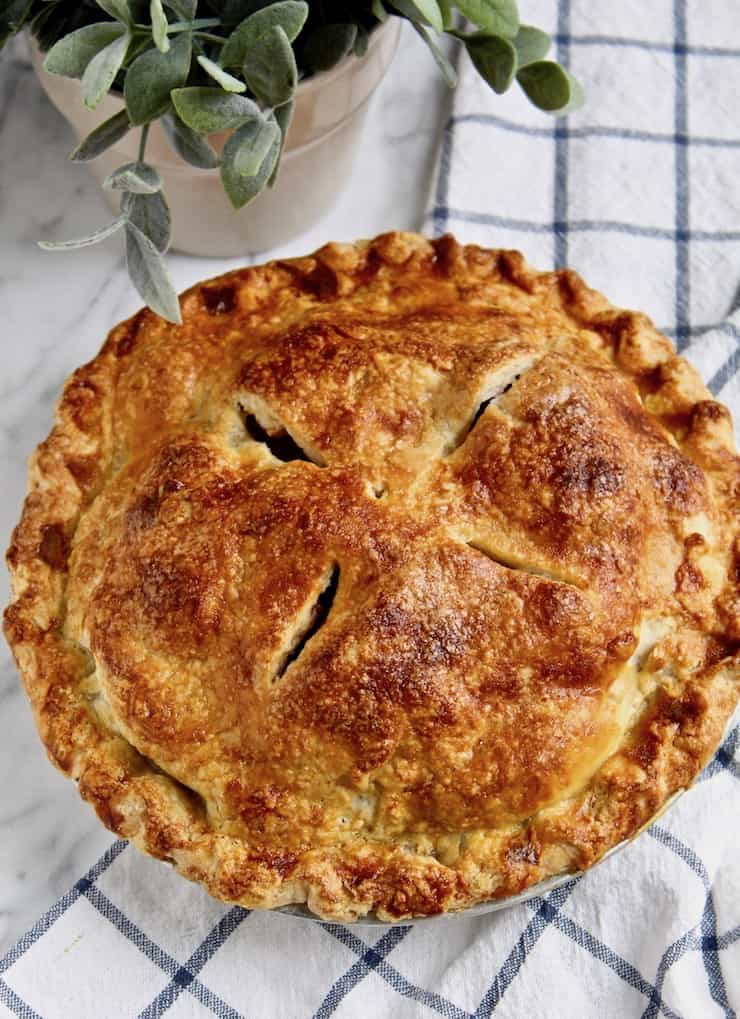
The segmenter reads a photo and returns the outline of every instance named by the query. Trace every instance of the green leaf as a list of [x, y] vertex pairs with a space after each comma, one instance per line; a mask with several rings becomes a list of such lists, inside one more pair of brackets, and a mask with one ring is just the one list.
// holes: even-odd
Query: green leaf
[[456, 7], [467, 19], [488, 33], [511, 38], [516, 37], [519, 27], [519, 18], [516, 0], [456, 0]]
[[454, 88], [457, 83], [457, 74], [454, 68], [445, 55], [436, 43], [426, 26], [414, 23], [413, 27], [421, 37], [427, 46], [444, 78], [446, 83], [450, 88]]
[[43, 65], [45, 70], [50, 73], [75, 78], [81, 78], [90, 62], [99, 52], [124, 35], [125, 29], [120, 24], [109, 22], [102, 22], [86, 26], [60, 39], [48, 52]]
[[385, 22], [389, 16], [383, 5], [382, 0], [372, 0], [371, 11], [374, 17], [381, 23]]
[[131, 14], [127, 0], [96, 0], [97, 4], [101, 8], [112, 17], [125, 25], [130, 26], [132, 22]]
[[179, 117], [190, 128], [199, 134], [208, 134], [240, 127], [249, 120], [260, 115], [260, 109], [252, 100], [242, 96], [226, 93], [222, 89], [206, 87], [188, 87], [174, 90], [171, 95], [172, 101]]
[[276, 163], [272, 173], [267, 183], [268, 187], [272, 188], [276, 182], [278, 176], [280, 163], [294, 109], [294, 103], [290, 102], [278, 108], [274, 112], [274, 116], [281, 132], [280, 144]]
[[353, 48], [353, 54], [358, 57], [363, 57], [367, 51], [369, 43], [369, 33], [368, 29], [361, 25], [357, 25], [357, 32]]
[[247, 58], [255, 56], [260, 46], [275, 27], [281, 27], [291, 44], [302, 29], [308, 15], [308, 4], [300, 0], [282, 0], [253, 13], [243, 20], [229, 37], [221, 52], [221, 64], [226, 67], [241, 67]]
[[233, 157], [233, 170], [243, 177], [254, 177], [258, 172], [268, 154], [272, 150], [276, 143], [280, 144], [280, 130], [275, 120], [260, 116], [242, 127], [239, 131], [240, 141]]
[[255, 198], [265, 186], [275, 168], [280, 150], [280, 140], [276, 139], [256, 174], [252, 176], [245, 176], [239, 172], [235, 164], [243, 138], [249, 143], [251, 133], [249, 124], [234, 133], [224, 147], [221, 165], [221, 179], [227, 195], [235, 208], [239, 209]]
[[537, 61], [521, 69], [517, 74], [517, 80], [531, 102], [541, 110], [562, 115], [577, 109], [584, 101], [583, 91], [579, 83], [560, 65], [551, 61]]
[[586, 100], [584, 88], [581, 84], [570, 72], [566, 71], [569, 81], [571, 89], [571, 97], [566, 106], [557, 111], [559, 115], [568, 115], [575, 112], [583, 106]]
[[544, 58], [551, 46], [551, 40], [548, 34], [534, 26], [521, 25], [516, 36], [512, 41], [517, 52], [518, 64], [519, 69]]
[[241, 81], [227, 72], [215, 62], [204, 56], [201, 55], [197, 57], [197, 61], [210, 77], [218, 83], [224, 91], [231, 93], [241, 93], [246, 91], [246, 85]]
[[319, 26], [308, 37], [302, 49], [302, 60], [310, 70], [315, 71], [327, 70], [333, 67], [351, 52], [357, 38], [357, 25], [349, 23], [342, 24], [327, 24]]
[[125, 227], [126, 237], [126, 253], [129, 276], [136, 289], [149, 308], [165, 319], [176, 324], [182, 323], [179, 301], [177, 294], [167, 274], [163, 257], [151, 240], [133, 222], [127, 222]]
[[126, 109], [124, 109], [107, 120], [83, 139], [68, 157], [74, 161], [88, 161], [94, 159], [113, 145], [129, 131], [131, 127]]
[[197, 0], [171, 0], [171, 2], [168, 0], [167, 5], [174, 11], [178, 18], [184, 21], [190, 21], [194, 19], [197, 11]]
[[170, 102], [170, 92], [184, 85], [189, 73], [192, 50], [192, 40], [189, 32], [183, 32], [175, 38], [168, 53], [162, 53], [155, 49], [151, 49], [140, 55], [127, 70], [124, 85], [124, 97], [132, 125], [140, 125], [158, 118], [168, 109]]
[[453, 12], [451, 0], [438, 0], [440, 8], [442, 14], [444, 30], [448, 31], [453, 28]]
[[501, 94], [507, 91], [513, 80], [517, 65], [517, 58], [516, 51], [512, 43], [508, 40], [498, 36], [479, 34], [465, 38], [465, 44], [472, 61], [479, 73], [496, 93]]
[[291, 100], [297, 84], [297, 68], [293, 49], [285, 30], [279, 25], [275, 25], [261, 37], [260, 43], [247, 53], [243, 66], [243, 73], [246, 81], [252, 91], [262, 103], [270, 107], [277, 107]]
[[140, 36], [135, 35], [127, 53], [127, 63], [129, 66], [143, 53], [151, 48], [152, 44], [152, 40], [151, 36], [142, 35]]
[[444, 31], [444, 19], [437, 0], [392, 0], [392, 6], [414, 23], [428, 25], [440, 33]]
[[78, 239], [54, 242], [46, 241], [39, 241], [38, 245], [44, 250], [52, 251], [77, 249], [93, 245], [106, 239], [119, 230], [126, 223], [127, 215], [119, 215], [110, 223], [89, 235]]
[[106, 95], [123, 63], [131, 38], [127, 30], [122, 36], [111, 43], [93, 57], [82, 76], [82, 93], [85, 105], [92, 110], [96, 108], [102, 99]]
[[121, 207], [133, 224], [146, 235], [159, 251], [165, 252], [169, 246], [171, 234], [171, 217], [168, 205], [162, 191], [155, 194], [147, 195], [125, 193], [122, 198]]
[[119, 190], [137, 194], [154, 194], [161, 190], [162, 184], [160, 177], [156, 169], [148, 164], [138, 161], [125, 164], [113, 171], [103, 182], [103, 188], [109, 190]]
[[170, 41], [167, 34], [168, 26], [167, 18], [162, 5], [162, 0], [151, 0], [150, 5], [150, 18], [152, 26], [152, 36], [157, 47], [162, 53], [166, 53], [170, 48]]
[[207, 141], [184, 123], [176, 113], [171, 112], [164, 115], [161, 122], [168, 139], [174, 150], [190, 165], [204, 169], [212, 169], [217, 167], [220, 162], [219, 156]]

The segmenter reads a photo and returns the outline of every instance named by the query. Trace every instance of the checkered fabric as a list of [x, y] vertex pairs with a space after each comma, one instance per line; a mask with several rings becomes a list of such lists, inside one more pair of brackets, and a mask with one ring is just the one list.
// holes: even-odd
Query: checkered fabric
[[[609, 858], [589, 874], [516, 908], [474, 919], [449, 919], [403, 927], [348, 927], [226, 907], [120, 841], [0, 961], [0, 1014], [32, 1019], [123, 1019], [127, 1017], [363, 1017], [555, 1017], [732, 1019], [740, 1002], [740, 728], [735, 726], [695, 787], [633, 845]], [[735, 111], [740, 92], [740, 8], [737, 0], [638, 0], [521, 0], [528, 19], [554, 28], [559, 55], [587, 84], [590, 105], [571, 120], [548, 120], [516, 96], [494, 97], [465, 65], [444, 140], [429, 227], [488, 245], [519, 247], [538, 266], [572, 264], [617, 304], [645, 309], [700, 368], [713, 392], [740, 413], [739, 367], [740, 331], [740, 133]]]
[[0, 1014], [29, 1019], [148, 1019], [216, 1016], [220, 1019], [326, 1019], [330, 1016], [406, 1019], [439, 1015], [452, 1019], [571, 1017], [698, 1019], [733, 1017], [740, 998], [740, 952], [738, 840], [730, 831], [738, 816], [740, 767], [738, 727], [734, 728], [696, 786], [681, 799], [662, 822], [590, 873], [520, 907], [474, 919], [449, 919], [402, 927], [352, 927], [227, 907], [121, 841], [114, 842], [101, 859], [0, 961]]

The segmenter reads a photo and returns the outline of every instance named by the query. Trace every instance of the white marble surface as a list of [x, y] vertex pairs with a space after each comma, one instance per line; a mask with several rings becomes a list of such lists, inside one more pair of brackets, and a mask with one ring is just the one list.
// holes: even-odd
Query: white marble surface
[[[30, 68], [23, 39], [16, 41], [0, 55], [0, 327], [2, 358], [0, 370], [0, 457], [3, 483], [0, 499], [0, 539], [5, 544], [20, 510], [25, 488], [26, 458], [50, 429], [53, 407], [65, 377], [79, 364], [94, 356], [110, 328], [141, 305], [125, 274], [120, 238], [75, 253], [47, 254], [35, 247], [37, 238], [80, 236], [106, 221], [108, 211], [86, 168], [65, 161], [74, 141], [69, 127], [44, 96]], [[75, 787], [56, 773], [45, 757], [6, 645], [0, 645], [0, 954], [94, 862], [111, 838], [79, 798]], [[351, 186], [331, 215], [320, 225], [275, 254], [305, 254], [327, 240], [348, 240], [393, 228], [420, 228], [432, 178], [438, 141], [448, 111], [449, 95], [425, 49], [411, 32], [405, 31], [391, 71], [373, 100]], [[238, 265], [240, 260], [201, 259], [172, 255], [170, 269], [179, 289]], [[0, 601], [7, 602], [8, 586], [4, 570], [0, 582]]]

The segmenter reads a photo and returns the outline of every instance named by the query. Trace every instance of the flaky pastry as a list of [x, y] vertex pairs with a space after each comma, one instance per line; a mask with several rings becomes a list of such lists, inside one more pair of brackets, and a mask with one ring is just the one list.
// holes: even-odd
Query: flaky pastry
[[181, 298], [183, 326], [173, 326], [146, 310], [113, 330], [99, 356], [68, 379], [52, 433], [32, 457], [29, 494], [8, 554], [15, 594], [4, 624], [49, 754], [109, 828], [225, 900], [257, 908], [303, 903], [322, 917], [346, 921], [370, 914], [388, 920], [440, 913], [519, 892], [549, 876], [583, 870], [648, 823], [674, 793], [692, 783], [716, 748], [736, 703], [740, 630], [738, 503], [739, 471], [729, 414], [645, 316], [616, 309], [569, 271], [537, 273], [517, 254], [394, 232], [356, 245], [329, 244], [312, 256], [247, 268], [194, 287]]

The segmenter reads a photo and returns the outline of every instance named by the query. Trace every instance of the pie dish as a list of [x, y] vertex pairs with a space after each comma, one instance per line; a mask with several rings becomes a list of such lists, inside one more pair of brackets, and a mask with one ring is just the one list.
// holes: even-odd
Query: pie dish
[[8, 554], [14, 593], [4, 624], [49, 755], [112, 830], [227, 901], [259, 908], [301, 903], [323, 918], [395, 920], [452, 911], [521, 892], [547, 877], [585, 869], [649, 822], [670, 797], [693, 782], [715, 749], [737, 701], [740, 549], [737, 507], [740, 473], [729, 414], [644, 315], [616, 309], [571, 271], [537, 273], [517, 254], [393, 232], [355, 245], [330, 244], [311, 256], [247, 268], [198, 285], [181, 297], [183, 325], [175, 328], [146, 309], [113, 330], [99, 355], [67, 380], [52, 433], [32, 457], [28, 496]]

